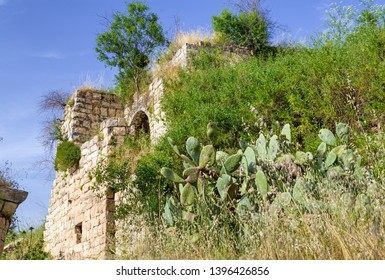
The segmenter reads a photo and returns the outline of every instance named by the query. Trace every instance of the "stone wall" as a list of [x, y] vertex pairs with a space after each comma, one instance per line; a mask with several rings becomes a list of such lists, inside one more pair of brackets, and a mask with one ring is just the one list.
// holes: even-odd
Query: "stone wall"
[[102, 186], [96, 186], [90, 173], [115, 149], [116, 145], [122, 144], [128, 131], [126, 120], [121, 118], [103, 120], [99, 125], [99, 133], [90, 140], [85, 142], [81, 146], [81, 157], [78, 168], [74, 173], [62, 172], [57, 172], [52, 191], [44, 236], [47, 251], [56, 259], [113, 259], [114, 245], [114, 234], [115, 226], [113, 217], [115, 205], [115, 194]]
[[23, 202], [27, 197], [28, 193], [27, 192], [3, 186], [0, 186], [0, 255], [3, 251], [4, 245], [7, 233], [14, 214], [19, 204]]
[[[57, 172], [51, 193], [50, 203], [44, 236], [47, 251], [51, 253], [54, 258], [61, 259], [110, 259], [119, 248], [115, 248], [115, 233], [119, 234], [119, 230], [116, 226], [113, 218], [115, 205], [122, 199], [122, 195], [113, 193], [102, 186], [95, 186], [95, 182], [89, 175], [100, 163], [106, 160], [109, 153], [114, 151], [116, 145], [123, 143], [125, 136], [141, 131], [149, 133], [153, 144], [166, 132], [166, 117], [161, 108], [161, 99], [164, 93], [163, 79], [154, 78], [147, 91], [133, 96], [131, 103], [124, 108], [117, 96], [103, 93], [93, 89], [80, 89], [75, 92], [66, 106], [61, 128], [64, 137], [81, 147], [81, 157], [78, 169], [72, 173], [68, 172]], [[196, 53], [201, 47], [210, 47], [202, 43], [198, 45], [186, 44], [173, 55], [172, 63], [178, 67], [183, 68], [189, 65], [192, 53]], [[225, 53], [234, 54], [238, 57], [249, 56], [251, 51], [240, 48], [222, 47]]]
[[98, 133], [100, 127], [100, 123], [108, 118], [123, 117], [123, 110], [124, 110], [119, 97], [112, 94], [107, 94], [99, 90], [84, 88], [82, 89], [78, 89], [69, 100], [64, 112], [62, 127], [63, 136], [69, 140], [77, 144], [81, 144], [89, 140]]

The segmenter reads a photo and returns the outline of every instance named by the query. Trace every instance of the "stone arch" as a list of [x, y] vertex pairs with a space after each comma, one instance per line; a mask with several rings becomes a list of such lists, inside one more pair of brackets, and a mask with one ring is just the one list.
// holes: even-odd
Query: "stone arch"
[[138, 111], [138, 113], [137, 111], [132, 119], [130, 127], [131, 127], [131, 132], [132, 134], [136, 134], [141, 131], [147, 134], [150, 134], [150, 124], [148, 115], [142, 110]]

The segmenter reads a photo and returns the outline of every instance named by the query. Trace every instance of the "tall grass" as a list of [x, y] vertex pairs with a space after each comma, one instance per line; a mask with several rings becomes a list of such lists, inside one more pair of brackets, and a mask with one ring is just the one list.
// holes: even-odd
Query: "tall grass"
[[5, 244], [4, 252], [0, 256], [0, 260], [38, 260], [51, 259], [50, 254], [44, 251], [44, 243], [43, 239], [44, 225], [36, 229], [32, 228], [22, 231], [18, 233], [11, 231], [7, 234], [7, 238]]

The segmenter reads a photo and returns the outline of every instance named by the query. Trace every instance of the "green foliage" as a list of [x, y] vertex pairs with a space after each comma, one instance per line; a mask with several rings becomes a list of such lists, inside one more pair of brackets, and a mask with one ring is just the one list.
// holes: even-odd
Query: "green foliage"
[[169, 136], [180, 145], [188, 136], [193, 135], [200, 139], [206, 139], [204, 127], [197, 125], [212, 121], [216, 123], [223, 136], [218, 139], [218, 145], [223, 147], [231, 145], [240, 137], [247, 139], [246, 133], [262, 128], [266, 132], [265, 127], [273, 127], [272, 119], [285, 123], [290, 123], [292, 127], [292, 140], [302, 145], [305, 150], [316, 151], [317, 132], [324, 127], [334, 128], [335, 123], [344, 122], [357, 131], [367, 131], [380, 123], [383, 118], [385, 96], [382, 83], [385, 78], [384, 62], [385, 30], [381, 25], [365, 25], [348, 34], [344, 43], [337, 47], [332, 43], [325, 43], [313, 48], [299, 47], [283, 50], [274, 56], [266, 59], [254, 58], [232, 64], [226, 63], [217, 52], [209, 54], [203, 50], [194, 60], [193, 72], [182, 72], [179, 80], [167, 82], [168, 93], [163, 99], [163, 107], [168, 118]]
[[172, 163], [173, 159], [170, 155], [171, 153], [166, 149], [164, 147], [169, 147], [168, 142], [166, 146], [166, 141], [157, 146], [156, 150], [145, 155], [138, 161], [135, 171], [135, 179], [133, 183], [140, 191], [145, 208], [148, 213], [157, 217], [163, 212], [160, 205], [163, 205], [165, 196], [169, 194], [172, 189], [172, 185], [161, 175], [160, 170], [163, 166], [173, 165]]
[[[180, 153], [175, 153], [183, 162], [184, 169], [183, 176], [177, 175], [172, 169], [164, 167], [160, 171], [164, 177], [178, 185], [174, 194], [166, 202], [163, 216], [168, 225], [179, 224], [184, 221], [192, 222], [203, 217], [222, 215], [220, 209], [226, 208], [239, 214], [246, 209], [252, 211], [264, 211], [269, 208], [279, 211], [292, 203], [296, 203], [301, 211], [314, 213], [327, 210], [328, 206], [318, 200], [318, 193], [323, 192], [316, 183], [325, 180], [331, 181], [337, 186], [358, 199], [367, 192], [366, 186], [360, 182], [364, 179], [369, 180], [373, 178], [360, 163], [360, 156], [344, 144], [348, 133], [335, 135], [330, 130], [322, 129], [319, 135], [324, 144], [322, 150], [314, 156], [309, 152], [295, 151], [296, 144], [288, 140], [287, 136], [291, 134], [290, 126], [285, 125], [279, 136], [274, 135], [265, 140], [265, 136], [261, 133], [255, 144], [247, 144], [247, 148], [230, 155], [215, 150], [212, 145], [201, 146], [196, 152], [201, 156], [198, 164]], [[346, 124], [338, 124], [339, 132], [343, 126], [345, 133], [349, 130]], [[191, 136], [185, 144], [192, 143]], [[298, 161], [299, 154], [304, 155]], [[195, 144], [200, 142], [194, 139]]]
[[103, 186], [115, 192], [126, 191], [131, 181], [130, 178], [130, 170], [129, 165], [130, 163], [128, 159], [118, 160], [111, 160], [107, 163], [103, 161], [99, 163], [97, 167], [90, 175], [91, 177], [95, 178], [94, 189], [99, 189], [99, 186]]
[[63, 141], [58, 144], [56, 153], [55, 164], [55, 170], [60, 171], [66, 171], [69, 169], [73, 170], [77, 168], [79, 164], [79, 162], [81, 155], [80, 147], [73, 143], [74, 142], [67, 141]]
[[[278, 139], [284, 137], [299, 146], [296, 152], [291, 153], [297, 164], [305, 164], [319, 153], [327, 158], [329, 146], [325, 143], [319, 144], [318, 132], [322, 129], [329, 128], [332, 132], [337, 129], [335, 137], [344, 144], [352, 140], [361, 149], [365, 149], [367, 141], [360, 141], [360, 136], [353, 138], [342, 135], [350, 135], [346, 129], [350, 127], [355, 131], [364, 132], [382, 126], [385, 109], [383, 82], [385, 78], [384, 56], [385, 30], [380, 26], [366, 25], [349, 34], [344, 44], [337, 48], [334, 44], [326, 43], [313, 48], [299, 47], [284, 50], [273, 57], [265, 59], [253, 58], [232, 64], [215, 49], [211, 52], [203, 50], [193, 57], [192, 70], [180, 72], [179, 79], [166, 81], [167, 94], [163, 97], [162, 106], [167, 116], [168, 131], [165, 139], [161, 140], [155, 152], [139, 162], [139, 172], [137, 182], [141, 189], [150, 192], [152, 185], [162, 189], [161, 194], [169, 193], [174, 187], [160, 176], [159, 170], [164, 166], [172, 167], [175, 173], [182, 174], [184, 170], [171, 155], [167, 137], [171, 138], [173, 142], [172, 149], [177, 149], [180, 154], [190, 155], [191, 161], [197, 163], [198, 152], [191, 156], [192, 149], [185, 147], [185, 141], [192, 135], [203, 142], [209, 141], [210, 137], [204, 124], [216, 123], [218, 134], [214, 148], [229, 154], [234, 154], [234, 148], [242, 137], [248, 143], [261, 132], [263, 136], [255, 143], [260, 158], [275, 158], [276, 142], [265, 137], [269, 132], [268, 127], [277, 131], [281, 129], [272, 120], [288, 124]], [[337, 158], [333, 163], [333, 154], [330, 153], [327, 166], [340, 160]], [[349, 126], [340, 127], [335, 123], [345, 123]], [[189, 181], [197, 175], [191, 171]], [[363, 162], [369, 161], [364, 151]], [[154, 190], [154, 200], [158, 191]], [[291, 130], [287, 131], [289, 123]]]
[[139, 1], [133, 3], [127, 4], [127, 15], [119, 12], [114, 14], [108, 30], [98, 35], [97, 40], [97, 45], [96, 50], [98, 54], [98, 59], [104, 62], [109, 66], [118, 68], [119, 73], [116, 77], [119, 85], [123, 90], [127, 90], [126, 82], [132, 78], [139, 93], [139, 87], [145, 75], [145, 69], [148, 65], [152, 56], [157, 49], [165, 44], [165, 38], [161, 27], [158, 22], [158, 16], [150, 12], [148, 7]]
[[228, 10], [223, 10], [218, 16], [214, 16], [212, 19], [213, 28], [219, 38], [220, 41], [224, 43], [246, 47], [254, 51], [255, 54], [263, 52], [267, 49], [269, 39], [271, 35], [271, 23], [263, 12], [257, 9], [253, 9], [249, 11], [242, 11], [237, 15]]

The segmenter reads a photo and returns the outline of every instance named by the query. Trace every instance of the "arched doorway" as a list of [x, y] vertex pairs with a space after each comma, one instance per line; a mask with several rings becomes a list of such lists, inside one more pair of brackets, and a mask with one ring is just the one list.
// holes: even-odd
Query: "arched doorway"
[[134, 116], [131, 123], [132, 134], [134, 134], [136, 135], [140, 133], [150, 134], [150, 128], [149, 119], [147, 115], [144, 111], [138, 111]]

